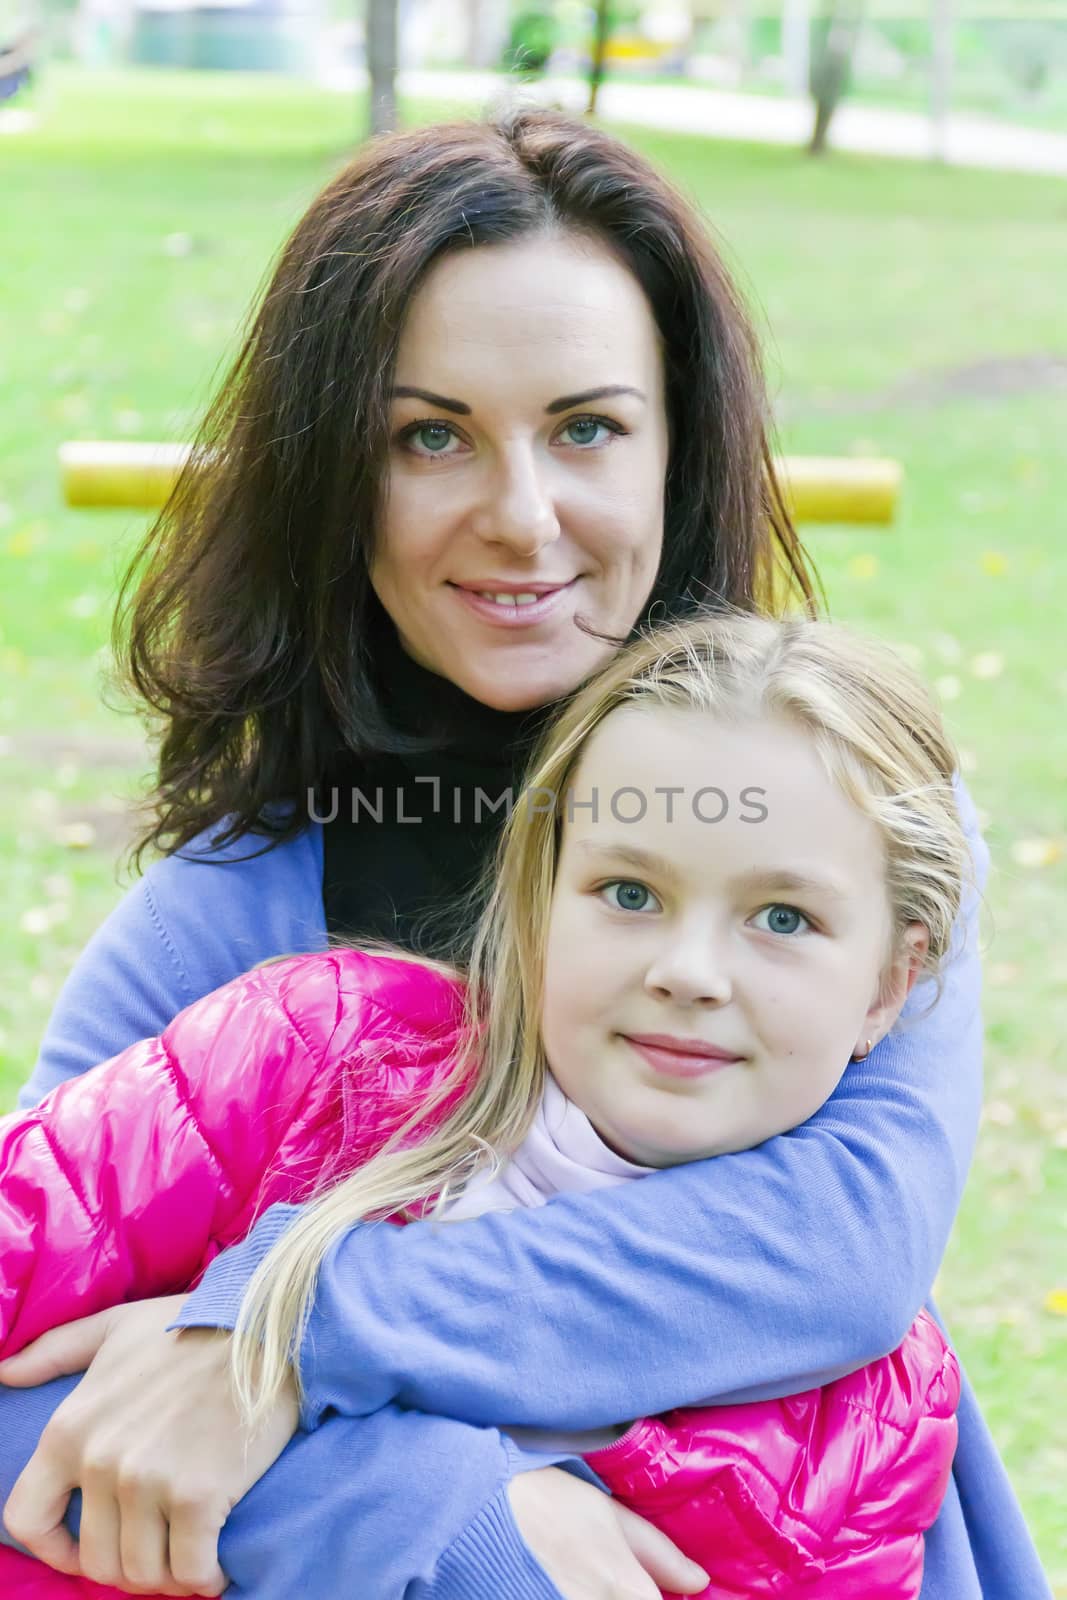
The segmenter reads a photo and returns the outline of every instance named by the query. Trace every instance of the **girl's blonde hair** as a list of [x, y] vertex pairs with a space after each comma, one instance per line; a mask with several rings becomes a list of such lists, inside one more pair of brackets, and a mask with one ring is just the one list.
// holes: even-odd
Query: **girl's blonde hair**
[[[956, 758], [930, 694], [918, 676], [890, 649], [827, 622], [798, 617], [781, 620], [723, 610], [650, 632], [626, 648], [576, 695], [543, 738], [524, 790], [505, 825], [485, 906], [474, 934], [466, 988], [464, 1044], [440, 1088], [414, 1111], [365, 1166], [319, 1193], [261, 1263], [250, 1284], [235, 1330], [233, 1370], [238, 1400], [251, 1423], [265, 1416], [294, 1364], [299, 1387], [299, 1349], [321, 1263], [329, 1247], [352, 1225], [369, 1219], [431, 1214], [477, 1171], [498, 1162], [524, 1139], [540, 1101], [546, 1067], [539, 1033], [543, 962], [566, 796], [591, 735], [620, 706], [693, 710], [736, 722], [775, 717], [807, 730], [831, 780], [877, 827], [884, 843], [886, 883], [896, 942], [914, 921], [929, 931], [923, 968], [935, 978], [948, 948], [971, 858], [952, 794]], [[419, 957], [393, 951], [397, 958], [447, 971]], [[458, 1103], [443, 1117], [433, 1113], [458, 1093]]]

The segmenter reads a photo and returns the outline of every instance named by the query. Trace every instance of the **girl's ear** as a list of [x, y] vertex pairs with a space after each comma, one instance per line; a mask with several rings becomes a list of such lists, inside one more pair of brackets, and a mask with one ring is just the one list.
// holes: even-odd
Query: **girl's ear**
[[860, 1060], [888, 1033], [896, 1021], [916, 980], [922, 971], [929, 944], [928, 928], [918, 922], [913, 922], [906, 927], [900, 937], [894, 954], [881, 982], [877, 998], [868, 1011], [863, 1024], [862, 1033], [855, 1046], [854, 1057]]

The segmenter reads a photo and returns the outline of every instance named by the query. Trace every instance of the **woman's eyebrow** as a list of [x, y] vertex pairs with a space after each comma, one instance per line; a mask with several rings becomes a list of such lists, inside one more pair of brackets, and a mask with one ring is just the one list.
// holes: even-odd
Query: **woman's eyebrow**
[[[546, 414], [552, 415], [596, 400], [623, 395], [630, 395], [645, 403], [647, 396], [635, 387], [624, 385], [610, 385], [599, 387], [554, 400], [544, 407]], [[398, 385], [390, 390], [390, 399], [409, 398], [419, 399], [434, 407], [460, 415], [471, 415], [472, 408], [463, 401], [414, 386]]]
[[647, 396], [637, 388], [626, 385], [610, 385], [596, 388], [554, 400], [545, 407], [546, 414], [555, 414], [578, 405], [601, 399], [622, 395], [631, 395], [645, 403]]
[[390, 398], [413, 398], [420, 399], [435, 407], [461, 415], [470, 415], [472, 407], [460, 400], [444, 396], [413, 386], [402, 385], [393, 387], [390, 392]]

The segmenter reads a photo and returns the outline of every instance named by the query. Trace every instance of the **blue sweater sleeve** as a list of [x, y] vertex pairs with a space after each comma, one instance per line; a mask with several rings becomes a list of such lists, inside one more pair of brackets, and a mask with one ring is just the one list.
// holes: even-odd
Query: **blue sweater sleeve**
[[[617, 1189], [558, 1197], [540, 1210], [493, 1214], [439, 1230], [427, 1221], [400, 1229], [362, 1224], [341, 1238], [326, 1257], [302, 1352], [310, 1426], [330, 1408], [362, 1415], [394, 1402], [478, 1424], [587, 1428], [702, 1400], [747, 1400], [798, 1392], [895, 1349], [929, 1293], [955, 1216], [976, 1136], [981, 1092], [980, 978], [977, 947], [977, 895], [971, 894], [963, 914], [939, 1002], [917, 995], [897, 1031], [846, 1072], [835, 1095], [807, 1124], [751, 1150], [656, 1174]], [[257, 1241], [280, 1223], [268, 1212], [243, 1253], [218, 1258], [178, 1318], [182, 1324], [232, 1326], [253, 1265]], [[961, 795], [980, 891], [988, 862], [969, 800]]]
[[[495, 1430], [390, 1407], [369, 1418], [330, 1417], [312, 1434], [298, 1433], [274, 1465], [234, 1508], [220, 1536], [219, 1559], [231, 1582], [227, 1600], [336, 1600], [339, 1573], [350, 1574], [361, 1600], [498, 1600], [501, 1593], [518, 1600], [561, 1600], [559, 1592], [524, 1544], [512, 1514], [506, 1487], [515, 1473], [558, 1461], [595, 1483], [595, 1477], [584, 1464], [563, 1457], [529, 1455]], [[6, 1500], [52, 1414], [79, 1379], [63, 1378], [31, 1390], [0, 1390], [0, 1505]], [[80, 1494], [74, 1493], [66, 1523], [76, 1536], [80, 1517]]]
[[209, 837], [192, 844], [186, 852], [157, 861], [128, 892], [92, 938], [67, 979], [48, 1024], [36, 1066], [18, 1097], [18, 1109], [29, 1109], [62, 1082], [108, 1059], [135, 1041], [159, 1034], [183, 1008], [270, 956], [298, 953], [324, 947], [325, 929], [321, 895], [322, 861], [321, 830], [312, 829], [257, 859], [251, 857], [263, 841], [238, 841], [223, 851], [214, 851]]

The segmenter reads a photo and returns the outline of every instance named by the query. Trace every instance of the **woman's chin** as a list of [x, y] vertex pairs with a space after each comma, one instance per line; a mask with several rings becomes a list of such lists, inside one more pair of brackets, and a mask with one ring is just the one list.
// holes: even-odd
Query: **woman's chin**
[[525, 673], [518, 669], [520, 665], [517, 661], [509, 672], [507, 661], [498, 659], [483, 672], [466, 670], [453, 676], [452, 681], [473, 699], [493, 710], [514, 713], [531, 711], [550, 704], [572, 693], [587, 675], [577, 664], [571, 673], [555, 664], [551, 670]]
[[510, 661], [507, 652], [497, 652], [480, 671], [480, 663], [473, 666], [469, 658], [464, 662], [462, 674], [446, 674], [469, 695], [494, 710], [519, 713], [550, 705], [571, 695], [596, 672], [612, 653], [610, 648], [597, 648], [594, 641], [593, 647], [567, 650], [566, 647], [528, 652], [525, 663], [522, 658], [527, 652], [516, 649]]

